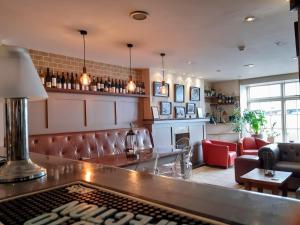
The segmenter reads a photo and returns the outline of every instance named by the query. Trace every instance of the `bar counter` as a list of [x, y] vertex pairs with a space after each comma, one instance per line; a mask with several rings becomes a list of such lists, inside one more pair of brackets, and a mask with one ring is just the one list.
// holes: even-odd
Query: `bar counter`
[[300, 207], [300, 201], [292, 199], [226, 188], [212, 185], [196, 183], [153, 175], [142, 172], [132, 171], [120, 168], [105, 166], [97, 164], [54, 157], [31, 153], [31, 157], [33, 161], [46, 168], [48, 173], [47, 177], [31, 181], [11, 184], [0, 184], [0, 199], [4, 200], [10, 197], [54, 187], [77, 181], [82, 181], [147, 200], [177, 209], [198, 215], [207, 217], [231, 224], [249, 224], [262, 225], [260, 224], [275, 225], [288, 224], [287, 222], [291, 216], [297, 215], [297, 211], [296, 207]]

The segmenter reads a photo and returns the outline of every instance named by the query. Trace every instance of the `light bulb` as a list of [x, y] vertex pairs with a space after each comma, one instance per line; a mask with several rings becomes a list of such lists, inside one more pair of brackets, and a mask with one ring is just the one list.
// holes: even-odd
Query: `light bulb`
[[166, 93], [167, 95], [167, 90], [166, 85], [162, 85], [161, 88], [161, 94], [165, 95]]
[[128, 82], [127, 89], [128, 91], [133, 92], [135, 91], [136, 87], [135, 83], [131, 80]]
[[89, 76], [85, 73], [83, 73], [80, 79], [81, 84], [86, 86], [89, 85], [91, 81]]

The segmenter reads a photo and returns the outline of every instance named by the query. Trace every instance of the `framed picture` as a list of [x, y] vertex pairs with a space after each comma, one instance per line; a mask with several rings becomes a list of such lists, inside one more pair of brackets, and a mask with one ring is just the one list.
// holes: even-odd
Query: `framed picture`
[[190, 100], [193, 101], [200, 101], [200, 88], [198, 87], [190, 87]]
[[195, 103], [187, 103], [186, 108], [187, 114], [195, 114], [195, 107], [196, 107]]
[[185, 118], [185, 107], [180, 106], [176, 106], [175, 109], [175, 116], [177, 119], [181, 118]]
[[158, 82], [154, 81], [153, 84], [153, 96], [162, 97], [169, 97], [169, 84], [167, 83], [164, 84], [167, 86], [167, 90], [165, 94], [161, 93], [162, 82]]
[[174, 98], [175, 102], [180, 102], [180, 103], [184, 102], [184, 85], [179, 84], [175, 84], [174, 86], [174, 90], [175, 94], [174, 92], [175, 100]]
[[202, 108], [200, 107], [197, 108], [198, 118], [203, 118], [204, 117]]
[[154, 106], [152, 106], [151, 109], [152, 109], [152, 113], [153, 119], [159, 119], [159, 114], [158, 107]]
[[171, 106], [171, 102], [162, 102], [160, 103], [161, 109], [161, 115], [171, 115], [172, 111]]

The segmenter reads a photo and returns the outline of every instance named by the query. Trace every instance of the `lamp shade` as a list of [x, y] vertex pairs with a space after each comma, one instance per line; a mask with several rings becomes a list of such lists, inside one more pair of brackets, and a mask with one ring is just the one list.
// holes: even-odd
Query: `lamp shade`
[[39, 100], [49, 98], [44, 88], [27, 50], [23, 48], [13, 46], [1, 45], [0, 46], [0, 98], [29, 98], [29, 100]]

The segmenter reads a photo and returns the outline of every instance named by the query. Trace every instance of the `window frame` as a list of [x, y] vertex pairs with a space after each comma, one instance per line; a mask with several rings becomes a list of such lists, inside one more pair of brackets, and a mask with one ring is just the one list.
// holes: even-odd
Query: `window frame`
[[[285, 83], [289, 83], [300, 82], [296, 80], [287, 80], [283, 82], [280, 82], [264, 83], [258, 84], [250, 85], [246, 87], [247, 101], [247, 108], [250, 109], [250, 104], [253, 103], [265, 102], [280, 101], [281, 103], [281, 120], [282, 126], [281, 130], [282, 134], [282, 141], [285, 142], [287, 141], [286, 128], [286, 101], [291, 100], [299, 100], [299, 95], [289, 96], [285, 96]], [[250, 88], [253, 87], [264, 86], [269, 85], [273, 85], [275, 84], [279, 84], [280, 86], [280, 92], [281, 92], [279, 97], [267, 97], [251, 99], [250, 96]], [[299, 89], [300, 91], [300, 86]]]

